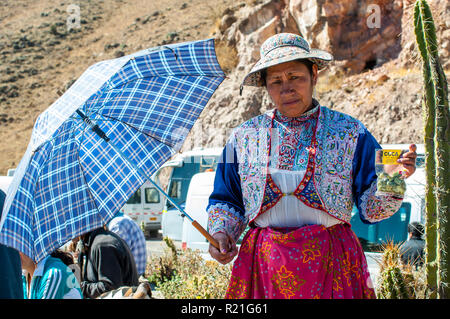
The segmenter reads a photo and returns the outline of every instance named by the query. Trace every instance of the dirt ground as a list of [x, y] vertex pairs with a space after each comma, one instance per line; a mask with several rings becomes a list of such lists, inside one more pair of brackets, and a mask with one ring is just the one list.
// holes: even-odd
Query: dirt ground
[[[52, 104], [82, 73], [89, 66], [99, 61], [118, 57], [147, 48], [170, 43], [208, 38], [213, 36], [226, 9], [243, 5], [254, 5], [258, 0], [219, 0], [215, 1], [195, 0], [100, 0], [96, 1], [2, 0], [0, 4], [0, 175], [6, 174], [7, 170], [17, 166], [27, 147], [34, 123], [38, 115]], [[317, 89], [317, 97], [322, 104], [360, 119], [380, 143], [423, 143], [423, 132], [421, 100], [422, 75], [420, 61], [416, 56], [416, 62], [407, 67], [399, 61], [390, 61], [375, 69], [351, 76], [341, 76], [337, 73], [321, 76]], [[205, 108], [200, 121], [217, 125], [234, 123], [244, 111], [224, 108], [217, 109], [217, 104]], [[74, 19], [74, 5], [79, 8], [79, 15]], [[219, 90], [228, 87], [222, 85]]]
[[[36, 117], [54, 102], [82, 73], [89, 66], [99, 61], [117, 57], [147, 48], [169, 43], [196, 40], [211, 37], [216, 22], [226, 7], [233, 6], [237, 1], [231, 0], [221, 0], [212, 2], [200, 0], [169, 0], [159, 1], [137, 0], [72, 1], [28, 0], [2, 0], [0, 4], [0, 175], [6, 174], [7, 169], [17, 166], [27, 147]], [[74, 13], [70, 8], [74, 3], [80, 7], [79, 18], [66, 22]], [[75, 26], [68, 32], [68, 24]]]

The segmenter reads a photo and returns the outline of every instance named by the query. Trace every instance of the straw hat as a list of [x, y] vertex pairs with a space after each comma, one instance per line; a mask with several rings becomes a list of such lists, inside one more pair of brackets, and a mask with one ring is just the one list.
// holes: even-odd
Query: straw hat
[[316, 49], [311, 49], [308, 42], [299, 35], [290, 33], [281, 33], [272, 36], [265, 40], [260, 49], [260, 59], [253, 67], [243, 80], [242, 85], [257, 86], [263, 86], [264, 82], [261, 77], [261, 71], [269, 67], [279, 64], [299, 59], [307, 59], [316, 64], [317, 64], [319, 70], [327, 66], [328, 63], [333, 60], [333, 56], [328, 52]]

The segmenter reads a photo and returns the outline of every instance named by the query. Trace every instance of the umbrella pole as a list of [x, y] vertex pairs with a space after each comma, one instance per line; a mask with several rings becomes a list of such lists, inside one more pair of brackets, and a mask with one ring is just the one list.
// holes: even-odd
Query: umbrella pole
[[191, 221], [192, 226], [198, 230], [210, 243], [218, 249], [220, 249], [218, 242], [196, 221], [185, 212], [168, 194], [159, 187], [160, 186], [150, 178], [149, 178], [145, 175], [143, 175], [147, 177], [147, 180], [151, 182], [159, 191], [163, 193], [172, 204], [183, 214]]
[[147, 178], [147, 180], [151, 182], [160, 192], [164, 194], [171, 203], [183, 214], [191, 221], [192, 226], [198, 230], [210, 243], [218, 249], [220, 249], [218, 242], [196, 221], [190, 216], [186, 213], [184, 209], [183, 209], [155, 182], [150, 178], [147, 175], [144, 171], [127, 158], [127, 156], [117, 147], [109, 141], [107, 142], [132, 166], [143, 176]]
[[123, 159], [124, 159], [135, 169], [143, 176], [155, 186], [159, 191], [163, 193], [172, 204], [183, 214], [189, 219], [194, 227], [214, 246], [218, 249], [220, 249], [218, 242], [214, 238], [196, 221], [191, 217], [166, 193], [150, 178], [149, 178], [145, 172], [130, 160], [128, 158], [106, 135], [99, 127], [99, 126], [91, 121], [79, 108], [76, 112], [87, 125], [100, 137], [117, 151]]

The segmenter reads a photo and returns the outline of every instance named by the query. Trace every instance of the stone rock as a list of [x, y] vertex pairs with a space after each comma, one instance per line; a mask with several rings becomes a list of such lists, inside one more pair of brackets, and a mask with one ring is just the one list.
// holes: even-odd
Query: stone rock
[[[421, 101], [422, 79], [416, 50], [414, 28], [412, 17], [415, 0], [264, 0], [253, 6], [242, 5], [225, 12], [220, 24], [218, 38], [237, 50], [238, 62], [217, 91], [201, 116], [200, 121], [214, 132], [202, 140], [207, 145], [220, 142], [214, 146], [223, 146], [231, 129], [248, 119], [264, 112], [272, 107], [270, 99], [264, 88], [244, 87], [241, 96], [238, 87], [259, 57], [259, 48], [268, 37], [280, 32], [290, 32], [299, 34], [306, 38], [312, 47], [328, 51], [336, 58], [328, 69], [320, 72], [319, 80], [327, 84], [317, 97], [322, 104], [360, 119], [381, 143], [423, 143]], [[436, 0], [429, 3], [436, 18], [438, 39], [442, 53], [443, 65], [449, 67], [449, 54], [450, 46], [449, 25], [450, 2], [446, 0]], [[390, 74], [392, 69], [399, 69], [405, 75]], [[419, 72], [408, 74], [408, 69], [419, 68]]]
[[226, 16], [225, 14], [221, 20], [220, 24], [219, 29], [222, 33], [230, 27], [236, 20], [236, 18], [232, 15], [226, 14]]

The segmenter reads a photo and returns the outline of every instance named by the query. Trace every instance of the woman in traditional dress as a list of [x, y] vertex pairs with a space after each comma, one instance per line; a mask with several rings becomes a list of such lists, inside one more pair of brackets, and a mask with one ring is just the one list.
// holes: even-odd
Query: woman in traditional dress
[[[308, 42], [296, 34], [282, 33], [268, 38], [260, 48], [261, 57], [243, 81], [243, 85], [266, 87], [275, 107], [267, 112], [251, 119], [234, 129], [226, 144], [221, 161], [218, 165], [214, 185], [207, 209], [209, 215], [208, 230], [219, 243], [220, 249], [210, 245], [210, 255], [224, 265], [228, 263], [237, 255], [236, 242], [245, 229], [249, 225], [234, 264], [226, 298], [374, 298], [375, 294], [362, 248], [350, 225], [352, 208], [356, 203], [361, 219], [367, 223], [376, 223], [393, 215], [401, 206], [402, 198], [394, 194], [378, 195], [374, 163], [375, 150], [381, 146], [359, 120], [321, 105], [312, 96], [319, 72], [333, 57], [327, 52], [310, 48]], [[411, 145], [409, 150], [400, 161], [408, 178], [415, 170], [415, 145]]]

